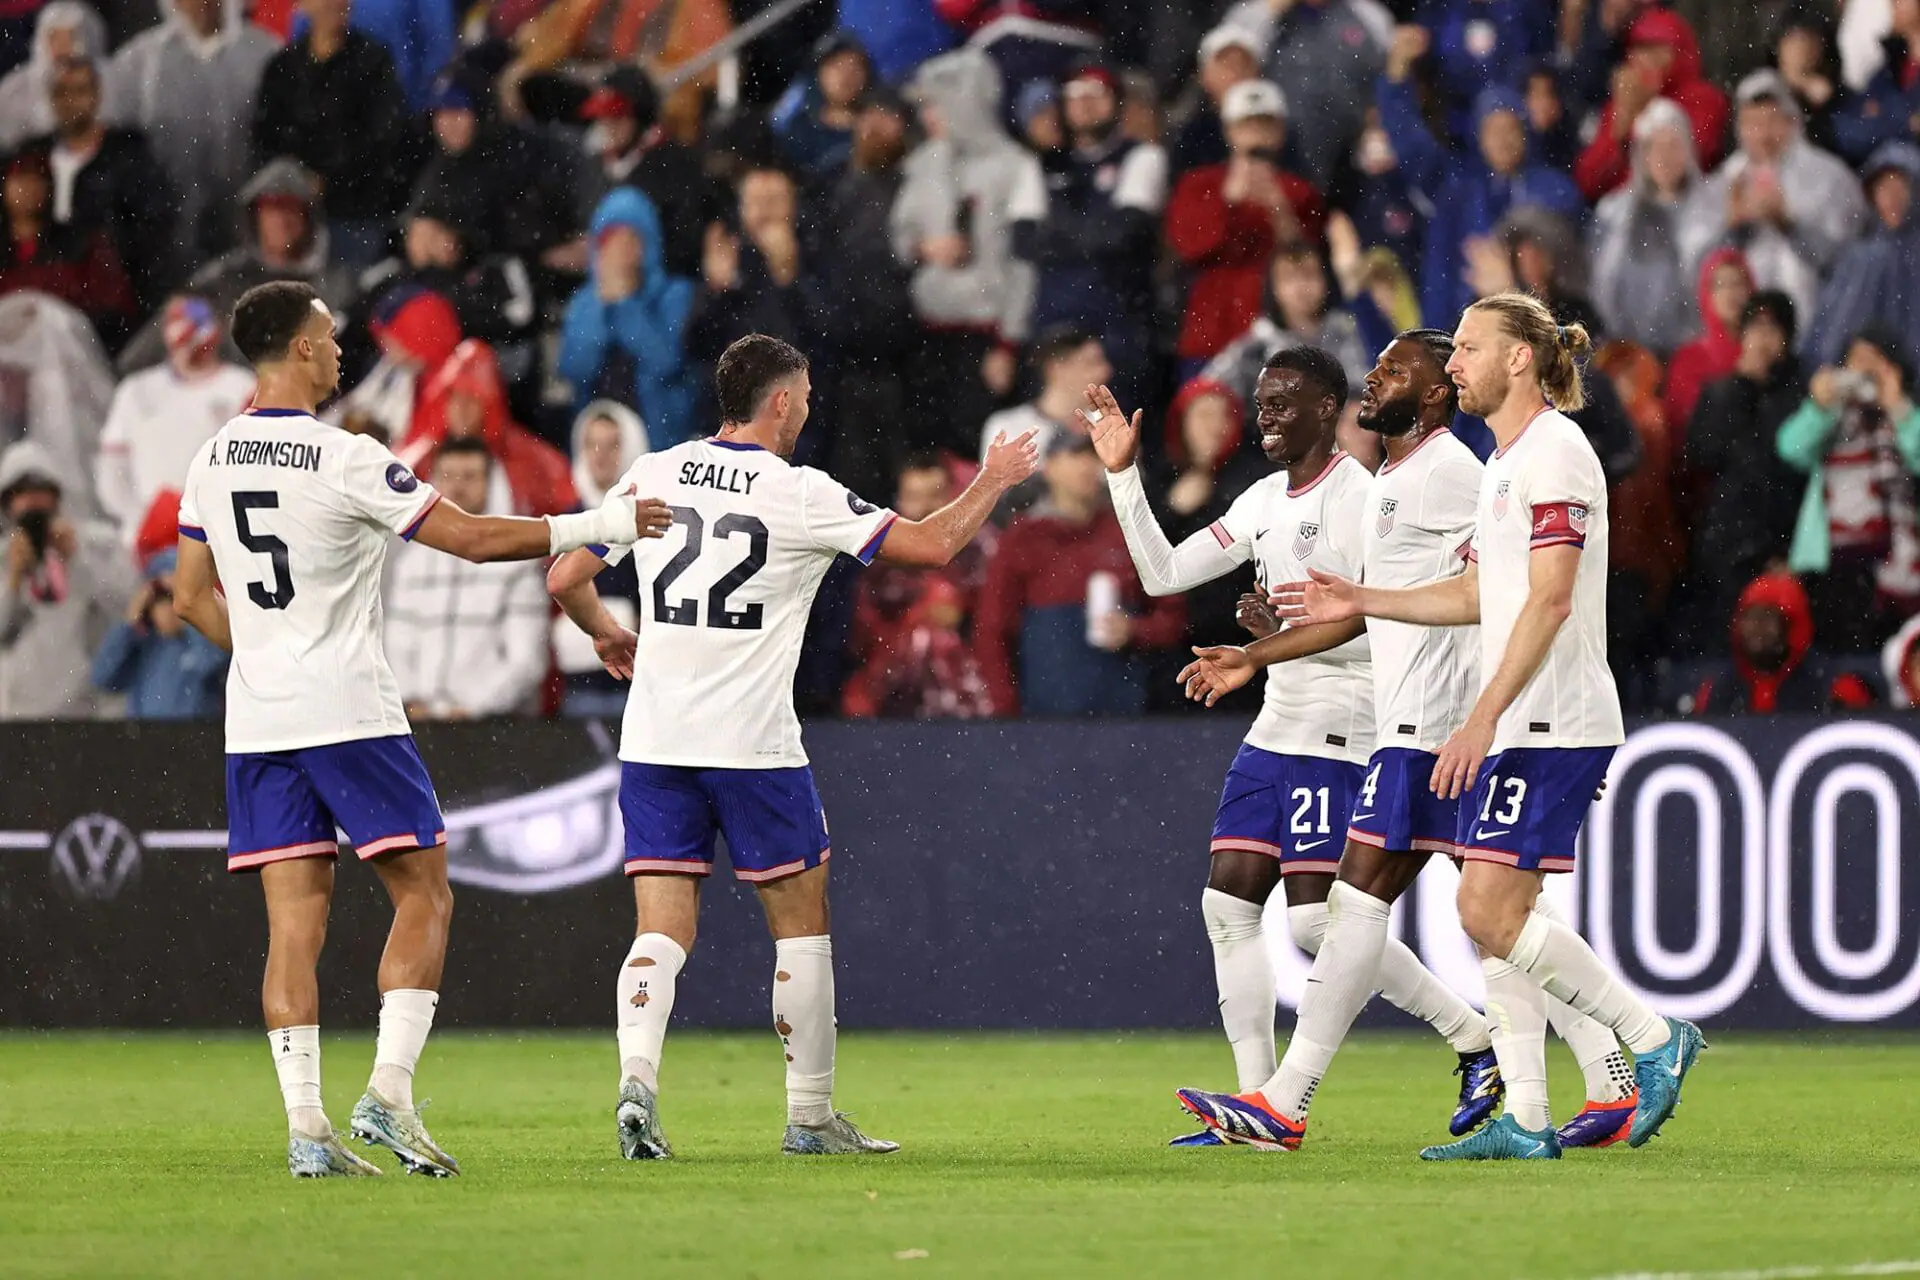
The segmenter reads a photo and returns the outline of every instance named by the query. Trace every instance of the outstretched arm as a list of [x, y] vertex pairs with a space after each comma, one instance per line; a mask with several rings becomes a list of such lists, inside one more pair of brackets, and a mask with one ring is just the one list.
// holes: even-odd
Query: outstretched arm
[[536, 518], [471, 514], [444, 498], [433, 504], [413, 535], [415, 541], [475, 563], [538, 559], [594, 544], [624, 544], [640, 538], [661, 537], [672, 521], [665, 501], [615, 494], [594, 511]]
[[1249, 683], [1259, 669], [1334, 649], [1365, 633], [1364, 620], [1353, 618], [1337, 622], [1290, 626], [1244, 647], [1232, 646], [1194, 647], [1195, 660], [1178, 675], [1188, 698], [1211, 707], [1225, 695]]
[[1145, 411], [1136, 411], [1129, 419], [1106, 386], [1090, 386], [1087, 392], [1089, 407], [1085, 412], [1097, 454], [1106, 467], [1110, 495], [1130, 553], [1147, 593], [1156, 597], [1177, 594], [1227, 574], [1249, 559], [1236, 545], [1224, 545], [1214, 527], [1193, 534], [1176, 547], [1167, 538], [1152, 511], [1136, 464], [1140, 423]]
[[877, 558], [888, 563], [916, 567], [943, 567], [971, 542], [1004, 494], [1032, 474], [1039, 459], [1034, 443], [1035, 431], [1030, 431], [1010, 440], [1004, 432], [989, 446], [981, 471], [959, 497], [921, 521], [896, 520], [887, 530]]
[[1273, 589], [1271, 599], [1277, 616], [1292, 623], [1329, 623], [1368, 617], [1428, 626], [1472, 625], [1480, 622], [1477, 563], [1470, 561], [1464, 572], [1453, 577], [1411, 588], [1372, 588], [1309, 568], [1310, 581], [1281, 584]]
[[1446, 741], [1438, 755], [1430, 785], [1434, 795], [1454, 799], [1472, 786], [1482, 763], [1491, 749], [1499, 719], [1541, 668], [1560, 629], [1572, 612], [1573, 589], [1582, 551], [1581, 546], [1562, 544], [1536, 548], [1529, 554], [1529, 589], [1498, 666], [1462, 726]]

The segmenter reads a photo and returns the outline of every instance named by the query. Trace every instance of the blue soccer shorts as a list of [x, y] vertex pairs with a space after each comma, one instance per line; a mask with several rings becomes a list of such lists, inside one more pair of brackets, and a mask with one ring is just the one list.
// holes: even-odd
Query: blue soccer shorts
[[383, 854], [434, 847], [446, 841], [445, 822], [430, 778], [409, 734], [280, 751], [227, 755], [228, 870], [251, 871], [270, 863], [296, 858], [337, 856], [337, 831], [344, 831], [362, 860]]
[[1531, 871], [1566, 872], [1574, 870], [1577, 835], [1616, 750], [1615, 746], [1572, 748], [1512, 748], [1487, 757], [1473, 787], [1461, 797], [1456, 839], [1460, 856], [1467, 860], [1492, 862]]
[[658, 872], [709, 875], [716, 855], [716, 835], [725, 837], [736, 879], [754, 883], [772, 882], [816, 867], [829, 860], [830, 848], [825, 815], [810, 767], [753, 769], [692, 767], [623, 762], [619, 801], [625, 833], [625, 869], [628, 875]]
[[1213, 830], [1211, 852], [1242, 851], [1277, 857], [1282, 874], [1337, 873], [1353, 803], [1364, 770], [1357, 764], [1311, 756], [1278, 754], [1242, 743], [1225, 779]]
[[1349, 840], [1395, 852], [1455, 854], [1459, 803], [1433, 795], [1430, 785], [1436, 757], [1435, 753], [1397, 746], [1378, 749], [1369, 761], [1354, 804], [1348, 835]]

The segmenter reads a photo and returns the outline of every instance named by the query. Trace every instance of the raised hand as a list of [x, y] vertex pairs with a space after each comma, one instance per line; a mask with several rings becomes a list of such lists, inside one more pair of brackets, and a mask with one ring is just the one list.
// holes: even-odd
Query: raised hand
[[1122, 472], [1134, 465], [1138, 450], [1139, 428], [1144, 412], [1136, 410], [1130, 420], [1119, 406], [1111, 391], [1105, 386], [1090, 385], [1087, 389], [1088, 408], [1081, 411], [1088, 424], [1097, 455], [1109, 472]]
[[1188, 698], [1211, 707], [1222, 697], [1250, 682], [1258, 669], [1244, 648], [1233, 646], [1194, 647], [1196, 660], [1183, 668], [1178, 677]]
[[986, 452], [981, 474], [1002, 491], [1012, 488], [1031, 476], [1038, 466], [1038, 452], [1035, 442], [1037, 430], [1029, 430], [1014, 438], [1009, 438], [1005, 431], [1000, 432]]
[[603, 636], [595, 636], [593, 641], [596, 655], [608, 673], [617, 679], [630, 680], [633, 675], [637, 644], [637, 633], [624, 627], [617, 627], [610, 633]]
[[1269, 600], [1276, 617], [1283, 621], [1295, 623], [1332, 623], [1363, 616], [1360, 585], [1352, 581], [1309, 568], [1309, 581], [1280, 584], [1272, 589]]

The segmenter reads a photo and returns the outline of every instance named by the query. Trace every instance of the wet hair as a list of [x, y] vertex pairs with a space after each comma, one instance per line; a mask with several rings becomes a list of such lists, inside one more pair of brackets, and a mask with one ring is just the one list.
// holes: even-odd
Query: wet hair
[[1533, 351], [1535, 372], [1544, 397], [1556, 409], [1566, 414], [1584, 409], [1586, 401], [1580, 370], [1594, 352], [1588, 329], [1579, 324], [1559, 325], [1546, 304], [1529, 294], [1509, 292], [1489, 296], [1470, 305], [1468, 311], [1479, 311], [1494, 316], [1509, 339], [1528, 346]]
[[1308, 346], [1296, 346], [1283, 349], [1270, 356], [1263, 366], [1262, 373], [1289, 370], [1298, 373], [1324, 393], [1336, 400], [1336, 413], [1344, 409], [1350, 393], [1348, 380], [1344, 369], [1338, 359], [1320, 348]]
[[737, 424], [751, 421], [766, 397], [778, 382], [809, 369], [809, 363], [805, 355], [790, 344], [768, 335], [755, 333], [737, 340], [724, 351], [716, 367], [714, 378], [716, 396], [723, 423]]
[[288, 280], [269, 282], [248, 290], [235, 304], [229, 331], [236, 346], [247, 361], [254, 365], [284, 357], [292, 343], [315, 314], [315, 304], [321, 300], [316, 290], [306, 282]]
[[1450, 415], [1458, 411], [1458, 388], [1447, 373], [1446, 369], [1454, 354], [1454, 343], [1452, 335], [1446, 331], [1434, 328], [1417, 328], [1408, 330], [1396, 335], [1397, 339], [1414, 343], [1422, 347], [1428, 357], [1433, 363], [1440, 380], [1448, 388], [1447, 410]]

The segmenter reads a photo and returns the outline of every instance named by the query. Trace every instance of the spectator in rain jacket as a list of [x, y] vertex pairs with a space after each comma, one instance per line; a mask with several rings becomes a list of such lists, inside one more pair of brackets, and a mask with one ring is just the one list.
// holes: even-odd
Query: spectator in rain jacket
[[1680, 347], [1669, 362], [1664, 404], [1670, 429], [1683, 431], [1706, 384], [1733, 372], [1740, 353], [1739, 325], [1745, 308], [1755, 289], [1751, 270], [1738, 249], [1724, 248], [1713, 251], [1702, 261], [1697, 274], [1696, 295], [1701, 328], [1697, 337]]
[[1704, 169], [1713, 166], [1722, 155], [1728, 116], [1727, 96], [1703, 77], [1697, 37], [1685, 19], [1668, 9], [1648, 5], [1633, 18], [1625, 33], [1627, 57], [1614, 71], [1613, 94], [1602, 113], [1597, 131], [1573, 170], [1580, 189], [1589, 200], [1597, 200], [1630, 179], [1629, 143], [1640, 113], [1658, 97], [1678, 105], [1692, 125], [1696, 156]]
[[1590, 231], [1593, 300], [1612, 335], [1641, 344], [1665, 358], [1693, 332], [1698, 322], [1691, 291], [1696, 264], [1711, 243], [1718, 221], [1707, 195], [1705, 180], [1695, 160], [1693, 137], [1685, 114], [1674, 104], [1661, 98], [1648, 105], [1634, 124], [1631, 180], [1599, 202]]
[[57, 122], [51, 99], [55, 76], [63, 63], [75, 60], [103, 63], [108, 54], [105, 26], [92, 7], [77, 0], [53, 0], [40, 9], [35, 23], [31, 56], [26, 63], [11, 70], [0, 81], [0, 153], [13, 150], [28, 139], [54, 131]]
[[1416, 19], [1431, 32], [1431, 49], [1437, 66], [1439, 87], [1458, 110], [1452, 113], [1458, 126], [1470, 124], [1470, 107], [1480, 90], [1492, 84], [1524, 90], [1526, 78], [1538, 59], [1553, 51], [1555, 5], [1541, 0], [1423, 0]]
[[223, 705], [229, 655], [178, 616], [172, 602], [173, 576], [177, 566], [177, 550], [169, 547], [150, 558], [144, 567], [145, 581], [128, 605], [126, 616], [109, 630], [92, 658], [91, 679], [100, 691], [127, 695], [126, 714], [129, 719], [184, 720], [218, 718]]
[[1770, 573], [1754, 578], [1741, 593], [1735, 613], [1727, 620], [1730, 660], [1708, 672], [1681, 708], [1695, 716], [1738, 714], [1828, 714], [1869, 707], [1875, 700], [1874, 690], [1859, 673], [1838, 671], [1815, 646], [1814, 611], [1805, 588], [1790, 574]]
[[854, 120], [860, 101], [874, 78], [872, 63], [864, 46], [850, 32], [836, 31], [822, 38], [815, 46], [812, 67], [791, 86], [771, 111], [770, 126], [786, 159], [809, 176], [818, 176], [843, 164], [851, 149]]
[[1915, 141], [1920, 129], [1916, 129], [1916, 118], [1920, 118], [1920, 1], [1898, 0], [1892, 5], [1894, 27], [1883, 43], [1885, 61], [1861, 92], [1844, 101], [1831, 120], [1837, 150], [1850, 161], [1858, 165], [1879, 147], [1894, 140]]
[[451, 439], [480, 438], [497, 465], [493, 470], [489, 510], [526, 516], [557, 514], [578, 510], [579, 501], [566, 455], [511, 419], [504, 387], [491, 349], [483, 341], [465, 340], [426, 385], [411, 437], [394, 452], [418, 474], [430, 474], [441, 442]]
[[684, 352], [685, 328], [696, 295], [693, 281], [666, 274], [659, 218], [651, 201], [632, 188], [618, 188], [604, 199], [589, 228], [594, 250], [589, 278], [567, 306], [557, 365], [558, 375], [572, 385], [576, 405], [607, 396], [635, 408], [647, 422], [656, 448], [667, 448], [694, 434], [692, 381]]
[[1806, 337], [1803, 355], [1815, 365], [1836, 364], [1852, 336], [1871, 323], [1890, 327], [1903, 336], [1907, 358], [1920, 362], [1920, 219], [1915, 216], [1916, 195], [1920, 195], [1920, 146], [1898, 139], [1878, 147], [1863, 173], [1868, 197], [1875, 216], [1869, 234], [1845, 247], [1821, 292], [1819, 306]]

